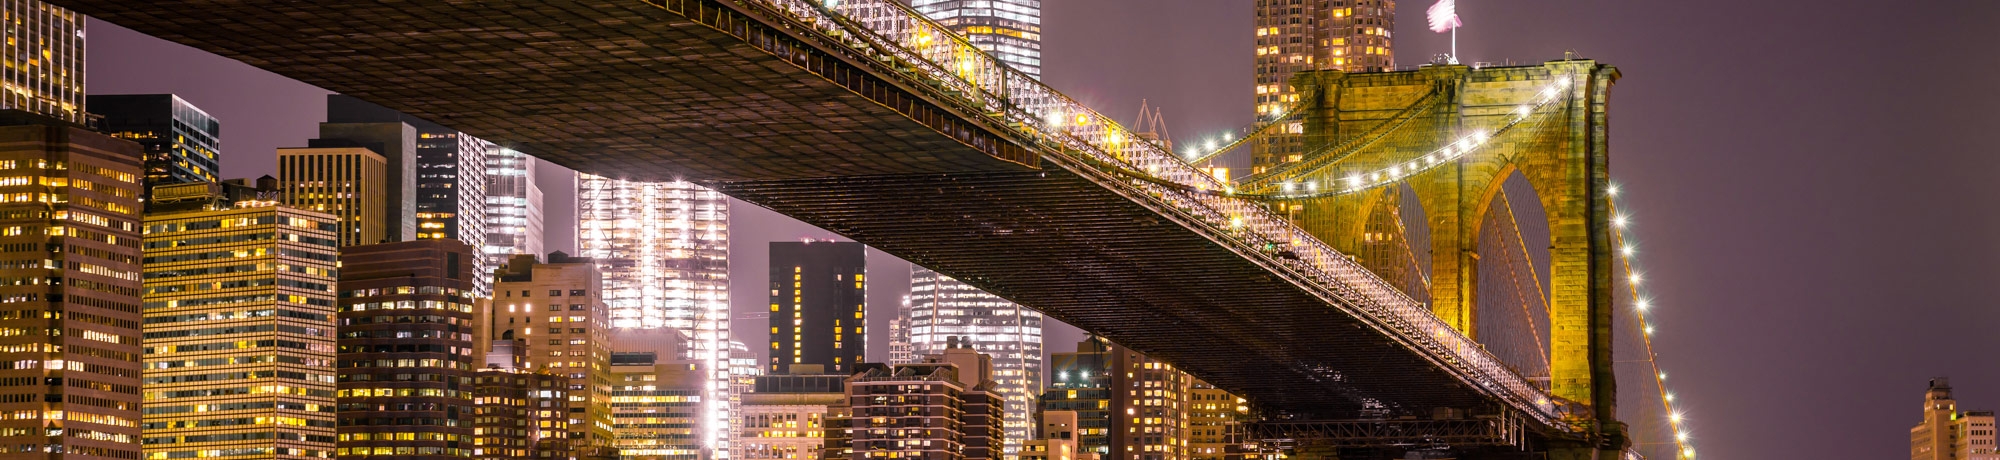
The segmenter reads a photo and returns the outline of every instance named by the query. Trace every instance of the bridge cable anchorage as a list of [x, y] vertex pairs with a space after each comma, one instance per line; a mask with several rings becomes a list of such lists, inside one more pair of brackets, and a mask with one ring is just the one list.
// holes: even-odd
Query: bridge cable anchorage
[[1342, 143], [1325, 145], [1303, 155], [1299, 161], [1286, 163], [1264, 172], [1247, 176], [1238, 181], [1238, 187], [1264, 193], [1282, 178], [1300, 177], [1316, 173], [1374, 145], [1433, 107], [1441, 100], [1444, 93], [1442, 84], [1435, 81], [1426, 93], [1387, 119], [1359, 135]]
[[[1276, 129], [1287, 130], [1290, 124], [1286, 122], [1301, 113], [1307, 108], [1318, 104], [1322, 96], [1315, 83], [1304, 89], [1310, 96], [1282, 111], [1275, 110], [1268, 114], [1269, 119], [1260, 119], [1243, 128], [1223, 134], [1222, 141], [1229, 143], [1218, 146], [1213, 138], [1208, 140], [1206, 146], [1191, 145], [1184, 150], [1186, 157], [1185, 162], [1190, 165], [1200, 165], [1251, 142], [1262, 138]], [[1249, 131], [1242, 138], [1234, 138], [1234, 132]], [[1260, 118], [1266, 114], [1257, 114]]]
[[1656, 387], [1661, 396], [1661, 404], [1672, 432], [1672, 443], [1676, 449], [1675, 458], [1679, 460], [1694, 460], [1696, 452], [1692, 446], [1684, 415], [1674, 408], [1674, 398], [1665, 383], [1666, 373], [1661, 369], [1652, 341], [1655, 330], [1648, 315], [1651, 305], [1640, 289], [1643, 277], [1635, 268], [1636, 249], [1628, 236], [1632, 233], [1629, 215], [1618, 212], [1617, 200], [1619, 189], [1614, 182], [1605, 191], [1607, 205], [1612, 215], [1612, 234], [1616, 248], [1615, 252], [1626, 275], [1626, 284], [1634, 304], [1632, 315], [1641, 329], [1641, 343], [1644, 349], [1645, 360], [1650, 366]]
[[[1488, 394], [1548, 427], [1576, 431], [1562, 420], [1584, 408], [1552, 399], [1435, 315], [1345, 256], [1257, 202], [1227, 198], [1234, 189], [1151, 142], [1141, 141], [1113, 121], [994, 58], [897, 0], [844, 0], [832, 5], [804, 0], [760, 0], [754, 3], [774, 6], [789, 14], [787, 26], [872, 55], [865, 64], [918, 81], [917, 92], [971, 118], [1010, 128], [1018, 141], [1065, 169], [1103, 174], [1103, 184], [1200, 232], [1229, 249], [1260, 262], [1408, 346], [1469, 387]], [[863, 26], [853, 20], [856, 16], [875, 25]]]

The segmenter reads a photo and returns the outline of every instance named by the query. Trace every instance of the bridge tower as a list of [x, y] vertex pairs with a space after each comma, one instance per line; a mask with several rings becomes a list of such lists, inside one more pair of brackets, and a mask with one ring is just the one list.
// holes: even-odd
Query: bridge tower
[[[1273, 206], [1316, 236], [1347, 254], [1370, 254], [1368, 245], [1382, 241], [1382, 214], [1395, 212], [1400, 193], [1413, 193], [1421, 207], [1426, 238], [1404, 238], [1429, 245], [1409, 250], [1416, 258], [1429, 258], [1429, 293], [1412, 293], [1421, 300], [1426, 296], [1438, 317], [1477, 340], [1480, 230], [1504, 181], [1517, 172], [1533, 187], [1549, 221], [1549, 357], [1551, 394], [1593, 409], [1575, 421], [1591, 427], [1593, 445], [1578, 447], [1612, 459], [1627, 443], [1616, 414], [1612, 348], [1614, 252], [1609, 201], [1608, 94], [1620, 74], [1616, 68], [1588, 60], [1562, 60], [1537, 65], [1476, 68], [1460, 65], [1434, 65], [1412, 72], [1358, 73], [1327, 71], [1300, 73], [1291, 85], [1313, 96], [1301, 117], [1309, 154], [1289, 164], [1243, 180], [1243, 190], [1277, 191], [1278, 187], [1337, 187], [1358, 176], [1407, 164], [1474, 132], [1492, 133], [1561, 79], [1567, 79], [1552, 104], [1475, 153], [1405, 178], [1402, 183], [1320, 198], [1278, 202]], [[1387, 269], [1385, 261], [1361, 260], [1392, 279], [1408, 270]], [[1390, 279], [1400, 287], [1420, 284]]]

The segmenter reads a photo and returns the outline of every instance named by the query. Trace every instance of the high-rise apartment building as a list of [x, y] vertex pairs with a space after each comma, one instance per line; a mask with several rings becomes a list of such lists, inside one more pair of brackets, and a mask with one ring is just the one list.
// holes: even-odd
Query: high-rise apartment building
[[[803, 374], [775, 374], [755, 377], [753, 390], [744, 394], [735, 434], [733, 459], [741, 460], [811, 460], [818, 459], [826, 438], [827, 417], [832, 407], [844, 404], [846, 374], [821, 374], [815, 372]], [[795, 368], [802, 370], [815, 370], [803, 365]]]
[[[1264, 117], [1285, 112], [1306, 97], [1292, 87], [1291, 77], [1298, 72], [1313, 70], [1342, 70], [1352, 72], [1393, 70], [1395, 63], [1392, 43], [1395, 15], [1395, 0], [1255, 0], [1255, 87], [1256, 113]], [[1252, 173], [1259, 173], [1271, 167], [1302, 160], [1309, 147], [1304, 142], [1302, 122], [1296, 118], [1274, 121], [1285, 124], [1253, 144]]]
[[1036, 398], [1042, 393], [1043, 345], [1042, 314], [923, 267], [913, 265], [908, 324], [908, 337], [914, 354], [920, 356], [943, 353], [954, 341], [975, 351], [992, 356], [994, 380], [1000, 384], [997, 390], [1005, 399], [1007, 452], [1018, 452], [1021, 442], [1032, 439], [1035, 426]]
[[1925, 394], [1922, 421], [1910, 430], [1911, 460], [2000, 460], [2000, 444], [1996, 444], [1995, 415], [1993, 411], [1958, 411], [1948, 378], [1936, 378], [1931, 380]]
[[[595, 259], [603, 271], [605, 301], [610, 313], [610, 327], [622, 329], [672, 329], [690, 337], [685, 353], [710, 375], [704, 399], [708, 401], [726, 401], [731, 377], [728, 366], [731, 318], [728, 291], [728, 199], [718, 192], [683, 181], [649, 183], [578, 174], [578, 249], [583, 256]], [[726, 403], [704, 406], [705, 444], [716, 458], [728, 457], [729, 417]]]
[[[486, 258], [487, 224], [488, 156], [498, 148], [494, 144], [433, 122], [352, 97], [337, 94], [328, 96], [328, 125], [388, 123], [405, 123], [415, 130], [414, 161], [414, 221], [417, 239], [456, 239], [474, 246], [483, 257], [475, 263], [477, 272], [489, 274], [496, 265]], [[482, 297], [490, 293], [490, 280], [482, 276], [475, 289]]]
[[[0, 420], [0, 452], [22, 457], [104, 460], [141, 459], [141, 336], [142, 247], [139, 193], [143, 159], [138, 145], [40, 116], [10, 111], [0, 114], [0, 168], [0, 346], [11, 365], [0, 371], [0, 382], [27, 382], [11, 388], [9, 415]], [[35, 30], [24, 37], [43, 36], [54, 12], [36, 2], [0, 2], [18, 17], [42, 18], [5, 26], [11, 31]], [[38, 384], [57, 377], [66, 381], [61, 385]], [[9, 90], [8, 102], [21, 96]], [[59, 436], [47, 430], [62, 427]], [[45, 86], [29, 91], [51, 91]]]
[[519, 340], [524, 346], [521, 368], [533, 371], [546, 371], [566, 378], [571, 392], [567, 409], [570, 444], [576, 457], [591, 457], [611, 447], [610, 385], [611, 330], [602, 292], [603, 276], [596, 261], [585, 258], [575, 258], [559, 252], [548, 255], [545, 263], [530, 255], [517, 255], [498, 273], [486, 330], [498, 341]]
[[[270, 201], [228, 201], [217, 194], [209, 206], [181, 211], [149, 212], [145, 224], [145, 414], [143, 423], [147, 458], [195, 458], [224, 453], [233, 458], [268, 459], [331, 456], [336, 450], [335, 383], [337, 227], [331, 215], [279, 206]], [[155, 197], [175, 196], [174, 189], [221, 191], [213, 182], [161, 186]]]
[[1044, 411], [1073, 411], [1078, 413], [1078, 434], [1080, 447], [1086, 452], [1096, 452], [1104, 459], [1141, 460], [1177, 460], [1189, 458], [1191, 441], [1189, 405], [1194, 379], [1170, 365], [1093, 336], [1079, 344], [1075, 352], [1053, 353], [1051, 388], [1043, 393], [1041, 406]]
[[294, 208], [330, 214], [336, 217], [338, 228], [336, 239], [341, 247], [385, 242], [390, 238], [387, 208], [387, 185], [388, 163], [383, 156], [366, 147], [288, 148], [278, 149], [279, 186], [283, 193], [284, 205]]
[[10, 71], [0, 78], [0, 82], [9, 90], [0, 92], [0, 110], [19, 110], [78, 124], [86, 123], [85, 58], [85, 15], [37, 0], [0, 0], [0, 11], [5, 11], [4, 31], [8, 39], [0, 49], [0, 59]]
[[489, 267], [503, 266], [511, 256], [517, 254], [542, 255], [545, 251], [544, 228], [544, 195], [536, 180], [537, 160], [521, 152], [503, 147], [494, 149], [486, 158], [486, 251]]
[[963, 36], [976, 47], [994, 56], [1000, 61], [1037, 79], [1041, 76], [1041, 46], [1040, 42], [1041, 0], [911, 0], [911, 6], [931, 19]]
[[1199, 379], [1193, 379], [1188, 392], [1188, 400], [1185, 406], [1187, 413], [1190, 458], [1197, 460], [1222, 460], [1242, 457], [1241, 452], [1232, 452], [1231, 446], [1240, 445], [1248, 440], [1242, 426], [1249, 416], [1247, 401]]
[[790, 367], [800, 364], [816, 365], [836, 373], [853, 371], [865, 358], [866, 341], [865, 336], [866, 270], [865, 247], [858, 242], [799, 241], [769, 243], [771, 351], [769, 373], [794, 373]]
[[[151, 94], [147, 95], [90, 95], [86, 99], [92, 113], [102, 117], [98, 125], [101, 130], [114, 136], [139, 142], [145, 153], [145, 183], [149, 187], [144, 196], [150, 198], [150, 186], [195, 182], [217, 182], [219, 172], [219, 122], [201, 109], [174, 94]], [[148, 198], [148, 210], [152, 209]]]
[[851, 429], [842, 435], [851, 446], [850, 460], [913, 458], [929, 460], [1002, 459], [1005, 433], [1001, 426], [1003, 414], [1001, 397], [994, 390], [996, 383], [991, 380], [990, 357], [964, 348], [952, 348], [943, 354], [927, 356], [922, 363], [899, 365], [865, 364], [847, 382], [847, 404], [851, 411]]
[[[475, 373], [473, 427], [474, 431], [473, 458], [480, 460], [510, 460], [533, 459], [566, 460], [570, 452], [568, 441], [568, 379], [551, 373], [528, 371], [518, 368], [496, 366], [480, 369]], [[506, 348], [511, 352], [522, 349], [510, 343]]]
[[340, 250], [338, 371], [340, 436], [336, 456], [343, 459], [376, 456], [442, 460], [472, 457], [473, 429], [474, 363], [485, 357], [474, 357], [475, 306], [478, 302], [473, 278], [485, 276], [472, 270], [480, 254], [469, 245], [449, 238], [348, 246]]
[[349, 123], [322, 123], [319, 127], [319, 138], [308, 140], [308, 148], [357, 147], [365, 148], [383, 157], [386, 165], [383, 185], [377, 189], [383, 192], [382, 224], [385, 237], [384, 241], [368, 241], [360, 244], [416, 240], [416, 166], [417, 130], [408, 123], [393, 122]]
[[[623, 460], [700, 460], [704, 458], [704, 407], [710, 403], [703, 398], [710, 378], [700, 362], [674, 358], [678, 352], [664, 354], [656, 351], [630, 352], [614, 352], [611, 361], [611, 398], [614, 444]], [[654, 331], [654, 333], [679, 334], [674, 331]]]

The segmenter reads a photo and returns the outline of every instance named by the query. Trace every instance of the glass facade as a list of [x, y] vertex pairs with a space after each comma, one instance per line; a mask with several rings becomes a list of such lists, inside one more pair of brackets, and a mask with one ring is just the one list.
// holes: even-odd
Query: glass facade
[[[1360, 72], [1392, 70], [1395, 66], [1392, 43], [1395, 14], [1395, 0], [1255, 0], [1255, 95], [1257, 114], [1282, 113], [1305, 97], [1291, 87], [1290, 80], [1296, 72], [1311, 70], [1337, 70]], [[1277, 122], [1288, 124], [1254, 143], [1252, 173], [1260, 173], [1269, 167], [1302, 160], [1305, 153], [1302, 122], [1294, 118]]]
[[0, 14], [4, 14], [4, 58], [7, 71], [0, 79], [7, 91], [0, 91], [0, 109], [17, 109], [80, 124], [86, 122], [85, 75], [85, 16], [69, 10], [36, 0], [0, 0]]
[[[413, 215], [407, 215], [415, 229], [414, 239], [455, 239], [476, 247], [484, 255], [487, 236], [487, 156], [498, 149], [496, 145], [442, 125], [349, 96], [331, 94], [328, 98], [328, 125], [398, 123], [407, 124], [413, 131], [412, 160], [408, 165]], [[473, 262], [478, 273], [489, 273], [498, 265], [483, 257]], [[476, 283], [475, 292], [482, 297], [490, 296], [491, 281], [482, 277]], [[358, 136], [355, 140], [367, 142], [375, 139]], [[387, 157], [396, 157], [385, 150], [379, 150]]]
[[928, 17], [963, 36], [976, 47], [991, 54], [1004, 63], [1037, 79], [1041, 74], [1040, 0], [911, 0], [911, 6]]
[[486, 245], [484, 249], [489, 267], [503, 266], [512, 254], [527, 254], [539, 257], [545, 253], [543, 192], [536, 180], [537, 160], [521, 152], [506, 148], [496, 148], [486, 158]]
[[[219, 171], [219, 122], [207, 113], [178, 96], [170, 94], [146, 95], [95, 95], [86, 97], [92, 112], [100, 116], [99, 128], [115, 137], [136, 141], [141, 144], [145, 155], [145, 182], [147, 186], [196, 182], [217, 182]], [[145, 195], [150, 209], [150, 188]]]
[[1033, 437], [1036, 396], [1042, 393], [1041, 374], [1043, 366], [1043, 318], [1042, 314], [920, 266], [913, 266], [908, 326], [908, 338], [914, 357], [943, 353], [953, 339], [975, 351], [991, 356], [996, 391], [1004, 400], [1005, 411], [1006, 453], [1017, 453], [1022, 442]]

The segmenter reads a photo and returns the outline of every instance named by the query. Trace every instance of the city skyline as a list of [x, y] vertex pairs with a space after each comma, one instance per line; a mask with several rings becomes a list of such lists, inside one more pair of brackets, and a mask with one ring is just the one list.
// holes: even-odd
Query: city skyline
[[[1771, 158], [1749, 156], [1727, 157], [1736, 163], [1718, 160], [1718, 151], [1737, 152], [1748, 150], [1851, 152], [1864, 146], [1884, 151], [1909, 149], [1883, 139], [1882, 134], [1851, 131], [1846, 136], [1861, 136], [1865, 142], [1842, 142], [1856, 146], [1825, 144], [1829, 141], [1803, 134], [1827, 127], [1853, 125], [1866, 118], [1849, 118], [1845, 115], [1822, 115], [1804, 120], [1773, 120], [1762, 118], [1736, 120], [1733, 126], [1761, 126], [1802, 134], [1788, 139], [1801, 140], [1807, 146], [1776, 146], [1755, 138], [1736, 146], [1691, 145], [1688, 141], [1676, 141], [1660, 130], [1649, 130], [1635, 121], [1669, 124], [1676, 119], [1706, 130], [1742, 136], [1741, 132], [1725, 122], [1700, 120], [1691, 109], [1663, 107], [1663, 94], [1698, 95], [1705, 108], [1739, 106], [1719, 105], [1733, 98], [1766, 103], [1826, 104], [1796, 97], [1801, 93], [1760, 94], [1746, 90], [1745, 86], [1760, 88], [1769, 86], [1741, 85], [1728, 79], [1743, 77], [1705, 63], [1713, 57], [1696, 58], [1678, 51], [1663, 51], [1624, 41], [1607, 40], [1597, 48], [1611, 51], [1586, 50], [1591, 57], [1637, 63], [1650, 71], [1646, 85], [1627, 84], [1624, 103], [1650, 107], [1654, 113], [1627, 109], [1620, 131], [1621, 171], [1643, 171], [1635, 175], [1621, 175], [1621, 180], [1634, 197], [1639, 221], [1649, 232], [1648, 248], [1679, 248], [1700, 247], [1703, 242], [1728, 250], [1758, 254], [1771, 259], [1819, 261], [1818, 267], [1844, 266], [1845, 259], [1831, 259], [1828, 252], [1839, 252], [1848, 257], [1857, 257], [1871, 264], [1893, 262], [1892, 266], [1924, 264], [1929, 259], [1915, 258], [1910, 253], [1936, 254], [1949, 251], [1951, 243], [1980, 247], [1973, 236], [1990, 225], [1976, 222], [1950, 232], [1947, 238], [1917, 240], [1915, 249], [1905, 248], [1895, 252], [1875, 248], [1857, 235], [1881, 229], [1875, 221], [1907, 221], [1937, 215], [1948, 215], [1952, 211], [1946, 204], [1855, 195], [1839, 190], [1813, 197], [1785, 195], [1790, 204], [1747, 206], [1728, 200], [1753, 179], [1783, 177], [1778, 164], [1813, 164], [1815, 174], [1862, 178], [1879, 177], [1874, 170], [1863, 171], [1852, 165], [1816, 161], [1799, 156], [1780, 156], [1777, 162]], [[1799, 345], [1751, 341], [1743, 331], [1759, 327], [1780, 329], [1809, 334], [1825, 334], [1865, 341], [1872, 339], [1868, 333], [1900, 333], [1907, 337], [1911, 330], [1921, 330], [1957, 341], [1976, 341], [1975, 334], [1947, 334], [1928, 328], [1932, 325], [1951, 330], [1992, 322], [1991, 314], [1965, 310], [1964, 292], [1950, 282], [1960, 276], [1976, 280], [1988, 272], [1969, 265], [1958, 275], [1942, 280], [1846, 269], [1817, 268], [1830, 276], [1812, 277], [1815, 281], [1838, 280], [1859, 286], [1882, 275], [1907, 285], [1920, 286], [1918, 300], [1847, 296], [1825, 297], [1829, 294], [1801, 281], [1779, 283], [1779, 287], [1757, 285], [1753, 291], [1744, 281], [1716, 280], [1724, 274], [1701, 274], [1700, 267], [1710, 267], [1720, 256], [1690, 249], [1684, 254], [1667, 254], [1655, 259], [1647, 282], [1662, 286], [1713, 286], [1714, 294], [1703, 290], [1662, 290], [1675, 296], [1661, 301], [1682, 309], [1675, 313], [1667, 313], [1669, 321], [1682, 314], [1690, 315], [1669, 323], [1663, 338], [1672, 355], [1719, 359], [1715, 350], [1761, 350], [1756, 355], [1804, 352]], [[1897, 382], [1909, 379], [1858, 378], [1850, 373], [1820, 370], [1802, 363], [1760, 367], [1744, 367], [1743, 358], [1724, 357], [1718, 363], [1701, 366], [1717, 366], [1720, 370], [1697, 367], [1675, 374], [1684, 393], [1710, 395], [1727, 394], [1723, 381], [1741, 379], [1744, 373], [1781, 382], [1812, 383], [1801, 379], [1852, 380], [1840, 384], [1845, 398], [1864, 388], [1881, 389], [1906, 386]], [[1702, 16], [1686, 11], [1700, 9], [1691, 5], [1677, 8], [1653, 6], [1539, 6], [1506, 13], [1468, 4], [1462, 12], [1467, 18], [1494, 17], [1483, 24], [1504, 24], [1499, 18], [1508, 18], [1522, 24], [1541, 16], [1569, 17], [1589, 13], [1602, 14], [1617, 20], [1637, 22], [1636, 16], [1664, 17], [1661, 21], [1697, 22]], [[1695, 402], [1691, 409], [1709, 420], [1697, 434], [1710, 440], [1708, 445], [1729, 452], [1756, 452], [1756, 448], [1730, 431], [1732, 415], [1756, 407], [1787, 410], [1767, 410], [1762, 413], [1794, 413], [1820, 410], [1793, 401], [1748, 403], [1744, 409], [1720, 402]], [[1738, 218], [1748, 219], [1757, 211], [1789, 218], [1856, 224], [1845, 232], [1795, 238], [1780, 229], [1793, 228], [1753, 219], [1721, 229], [1698, 229], [1711, 211], [1678, 202], [1666, 197], [1683, 192], [1710, 200], [1688, 199], [1718, 205]], [[1467, 56], [1500, 55], [1495, 49], [1511, 49], [1506, 55], [1533, 61], [1560, 53], [1566, 45], [1582, 41], [1573, 39], [1552, 40], [1564, 33], [1599, 38], [1613, 34], [1596, 25], [1543, 28], [1515, 41], [1528, 45], [1464, 44]], [[1954, 156], [1933, 157], [1925, 156], [1895, 166], [1905, 168], [1894, 171], [1914, 175], [1926, 170], [1923, 175], [1952, 174], [1983, 169], [1984, 161]], [[1842, 18], [1808, 30], [1816, 32], [1799, 37], [1750, 41], [1758, 46], [1711, 47], [1741, 58], [1749, 53], [1786, 49], [1776, 44], [1797, 45], [1806, 37], [1825, 38], [1827, 29], [1857, 25], [1852, 19]], [[1922, 360], [1912, 363], [1889, 363], [1883, 352], [1864, 349], [1837, 340], [1805, 341], [1809, 343], [1833, 343], [1832, 350], [1809, 350], [1814, 353], [1845, 354], [1878, 365], [1894, 365], [1901, 369], [1949, 366], [1941, 360]], [[1862, 319], [1868, 311], [1852, 305], [1865, 301], [1875, 304], [1919, 304], [1922, 320], [1897, 318], [1888, 324], [1876, 324], [1877, 318]], [[1976, 183], [1971, 181], [1934, 180], [1908, 186], [1884, 192], [1922, 196], [1963, 196], [1951, 183]], [[1940, 42], [1965, 39], [1967, 32], [1950, 32], [1923, 35], [1917, 55], [1941, 59], [1949, 54], [1939, 52], [1935, 45]], [[1799, 318], [1796, 304], [1846, 306], [1829, 315], [1816, 317], [1810, 329], [1778, 317]], [[1115, 115], [1127, 98], [1106, 94], [1135, 89], [1097, 90], [1085, 86], [1079, 97], [1088, 100], [1110, 100], [1100, 108]], [[1877, 77], [1850, 75], [1819, 75], [1812, 79], [1822, 85], [1866, 83], [1877, 86]], [[1792, 57], [1781, 53], [1762, 54], [1757, 57], [1795, 64], [1806, 59], [1835, 63], [1827, 53], [1815, 51]], [[1934, 151], [1965, 151], [1966, 139], [1921, 140], [1920, 145]], [[1214, 123], [1174, 132], [1197, 136], [1237, 124]], [[1421, 33], [1406, 33], [1401, 47], [1412, 42], [1429, 44], [1434, 51], [1439, 40]], [[1973, 14], [1936, 15], [1927, 21], [1956, 25]], [[1708, 160], [1710, 164], [1731, 164], [1738, 167], [1718, 170], [1696, 162], [1672, 159], [1679, 154]], [[1901, 109], [1901, 103], [1868, 100], [1855, 102], [1869, 107]], [[1693, 187], [1680, 182], [1694, 177], [1721, 183], [1717, 187]], [[1733, 269], [1720, 271], [1747, 280], [1760, 278], [1756, 274], [1776, 272], [1772, 270], [1744, 273]], [[1911, 95], [1936, 97], [1946, 89], [1902, 89]], [[1723, 38], [1696, 37], [1711, 44], [1730, 39], [1748, 39], [1744, 36], [1723, 34]], [[1669, 27], [1655, 24], [1636, 30], [1658, 34]], [[1052, 40], [1060, 35], [1052, 13], [1048, 30]], [[1167, 118], [1178, 123], [1180, 110], [1169, 107]], [[1716, 237], [1725, 230], [1746, 232], [1733, 238]], [[1790, 312], [1789, 316], [1759, 311], [1751, 306]], [[1647, 85], [1680, 88], [1683, 93], [1670, 93]], [[1787, 66], [1762, 63], [1751, 66], [1761, 70]], [[1120, 45], [1121, 39], [1105, 39], [1105, 49]], [[1978, 27], [1939, 27], [1945, 30], [1974, 30]], [[1474, 18], [1468, 30], [1477, 31], [1482, 23]], [[1853, 251], [1826, 251], [1827, 247], [1860, 249]], [[224, 177], [253, 176], [257, 174], [230, 174], [225, 172]], [[230, 166], [230, 152], [225, 152], [225, 170]], [[1655, 60], [1636, 59], [1634, 54], [1659, 58]], [[1980, 119], [1975, 114], [1953, 120], [1972, 120]], [[1775, 15], [1770, 10], [1756, 9], [1760, 15]], [[1926, 110], [1952, 112], [1925, 104]], [[1713, 333], [1701, 330], [1703, 326], [1717, 328]], [[1861, 50], [1881, 45], [1859, 44]], [[1835, 110], [1823, 110], [1818, 113], [1847, 113]], [[1920, 98], [1915, 103], [1930, 104], [1929, 100]], [[1828, 210], [1821, 214], [1800, 210]], [[1922, 374], [1945, 373], [1930, 369]], [[1815, 228], [1835, 228], [1843, 225], [1828, 225]], [[1051, 78], [1059, 66], [1051, 65]], [[1488, 40], [1500, 34], [1487, 32]], [[1889, 218], [1862, 217], [1880, 215], [1893, 216]], [[1885, 404], [1867, 400], [1864, 405]], [[893, 306], [873, 299], [870, 303]], [[1703, 240], [1683, 233], [1702, 235]], [[1703, 265], [1686, 259], [1710, 262]], [[1803, 185], [1804, 190], [1821, 190]], [[1654, 54], [1640, 54], [1650, 48]], [[1976, 378], [1966, 380], [1983, 381], [1991, 379]], [[1478, 33], [1468, 32], [1468, 40]], [[1205, 110], [1185, 110], [1197, 114]], [[1972, 373], [1952, 370], [1952, 374]], [[1815, 178], [1808, 185], [1824, 180]], [[1987, 94], [1974, 91], [1975, 97]], [[250, 155], [263, 155], [253, 150]]]

